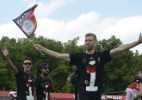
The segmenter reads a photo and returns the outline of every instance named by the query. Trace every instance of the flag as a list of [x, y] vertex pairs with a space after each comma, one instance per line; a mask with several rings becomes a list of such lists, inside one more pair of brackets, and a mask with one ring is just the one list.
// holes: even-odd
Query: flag
[[31, 37], [31, 36], [35, 31], [37, 27], [37, 24], [36, 19], [34, 15], [34, 12], [35, 8], [39, 5], [35, 4], [34, 6], [25, 11], [18, 17], [12, 20], [15, 22], [15, 23], [23, 32], [28, 38]]

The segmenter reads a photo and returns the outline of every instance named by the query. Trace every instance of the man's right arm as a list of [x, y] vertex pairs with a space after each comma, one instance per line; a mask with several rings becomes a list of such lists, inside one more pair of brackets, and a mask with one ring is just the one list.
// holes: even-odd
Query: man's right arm
[[14, 65], [13, 64], [10, 58], [8, 57], [10, 56], [7, 56], [5, 57], [9, 67], [12, 69], [15, 74], [18, 74], [18, 68]]
[[9, 67], [12, 69], [15, 74], [18, 74], [18, 68], [15, 66], [13, 64], [9, 56], [9, 54], [8, 50], [6, 46], [2, 46], [4, 47], [1, 49], [4, 56], [7, 62]]
[[38, 50], [45, 53], [46, 54], [55, 58], [64, 60], [70, 62], [70, 55], [67, 53], [59, 53], [48, 49], [38, 44], [34, 44], [34, 47]]
[[67, 78], [67, 81], [70, 82], [71, 82], [71, 78], [75, 75], [75, 72], [71, 73]]

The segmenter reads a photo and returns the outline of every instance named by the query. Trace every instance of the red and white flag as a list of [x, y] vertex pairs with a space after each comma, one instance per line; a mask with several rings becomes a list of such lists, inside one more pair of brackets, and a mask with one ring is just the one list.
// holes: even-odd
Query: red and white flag
[[37, 24], [36, 19], [34, 15], [34, 12], [35, 8], [39, 5], [35, 4], [34, 6], [25, 11], [18, 17], [14, 19], [13, 20], [17, 26], [21, 29], [28, 38], [31, 37], [31, 36], [35, 31], [37, 27]]

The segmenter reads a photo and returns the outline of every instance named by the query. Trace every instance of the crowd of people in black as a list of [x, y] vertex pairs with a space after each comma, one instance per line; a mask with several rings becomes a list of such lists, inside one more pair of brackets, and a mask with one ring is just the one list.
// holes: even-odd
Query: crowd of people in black
[[[110, 62], [112, 57], [117, 54], [121, 52], [132, 48], [142, 43], [142, 35], [140, 34], [137, 40], [127, 44], [122, 45], [111, 50], [107, 50], [99, 52], [100, 51], [95, 51], [95, 49], [94, 48], [97, 42], [97, 38], [95, 34], [91, 33], [87, 33], [85, 36], [85, 45], [86, 51], [77, 53], [61, 53], [51, 50], [48, 49], [39, 44], [33, 44], [36, 50], [53, 57], [59, 59], [66, 61], [75, 66], [76, 66], [76, 70], [67, 78], [67, 81], [72, 82], [75, 88], [75, 100], [101, 100], [101, 96], [103, 87], [103, 76], [104, 64]], [[49, 65], [48, 63], [44, 63], [39, 66], [39, 71], [40, 75], [39, 76], [35, 78], [31, 73], [32, 63], [32, 59], [28, 57], [26, 57], [23, 61], [22, 65], [24, 70], [19, 70], [12, 62], [9, 56], [9, 52], [6, 46], [4, 46], [3, 45], [2, 52], [9, 66], [13, 71], [15, 74], [17, 86], [17, 100], [53, 100], [52, 96], [50, 94], [51, 90], [52, 92], [51, 86], [51, 82], [49, 78], [48, 79], [47, 74], [49, 71]], [[142, 95], [141, 92], [132, 100], [138, 100], [138, 98]], [[141, 88], [141, 80], [140, 83], [140, 91], [142, 91]]]

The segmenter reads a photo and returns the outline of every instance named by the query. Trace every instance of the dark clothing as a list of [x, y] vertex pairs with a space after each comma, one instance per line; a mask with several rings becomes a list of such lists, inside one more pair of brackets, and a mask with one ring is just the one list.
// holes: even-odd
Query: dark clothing
[[77, 75], [73, 76], [71, 79], [71, 83], [73, 84], [74, 88], [75, 100], [78, 100], [78, 86]]
[[48, 98], [47, 100], [49, 100], [49, 97], [51, 90], [51, 82], [48, 78], [45, 80], [40, 77], [42, 76], [40, 76], [36, 78], [34, 84], [36, 88], [37, 88], [36, 93], [37, 100], [46, 100], [46, 98]]
[[[142, 84], [142, 79], [141, 77], [139, 82]], [[142, 100], [142, 96], [141, 99]]]
[[[70, 59], [71, 59], [70, 63], [77, 66], [78, 70], [78, 79], [79, 83], [78, 88], [79, 98], [81, 97], [79, 96], [84, 94], [87, 95], [92, 95], [90, 94], [97, 95], [101, 95], [103, 87], [103, 76], [104, 64], [112, 60], [111, 59], [109, 52], [110, 54], [110, 50], [106, 50], [108, 51], [98, 52], [93, 53], [95, 54], [86, 54], [85, 52], [81, 53], [76, 53], [70, 54]], [[95, 100], [93, 99], [85, 99], [88, 100]], [[96, 100], [102, 100], [100, 99], [102, 98], [98, 99]], [[80, 100], [82, 100], [81, 98]]]
[[140, 78], [139, 83], [141, 83], [142, 85], [142, 78]]
[[[84, 94], [79, 94], [79, 100], [101, 100], [101, 94], [88, 93]], [[77, 98], [77, 100], [78, 100], [78, 99]]]
[[33, 98], [33, 90], [32, 86], [33, 88], [34, 76], [31, 74], [27, 74], [23, 71], [18, 70], [18, 74], [16, 74], [16, 78], [17, 88], [17, 100], [31, 100], [27, 98], [29, 98], [29, 95], [31, 97], [32, 96]]

